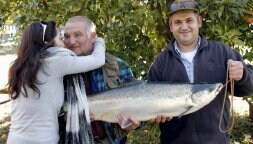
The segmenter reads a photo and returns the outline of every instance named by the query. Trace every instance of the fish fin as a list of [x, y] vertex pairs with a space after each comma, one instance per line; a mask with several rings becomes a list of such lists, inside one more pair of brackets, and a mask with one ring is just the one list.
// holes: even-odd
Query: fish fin
[[132, 85], [132, 86], [136, 84], [144, 83], [144, 81], [143, 80], [139, 80], [134, 78], [125, 78], [123, 82], [122, 82], [120, 87], [127, 87]]
[[132, 121], [128, 119], [123, 119], [121, 125], [120, 125], [122, 129], [124, 129], [131, 125], [132, 123]]
[[180, 118], [190, 110], [193, 106], [189, 106], [187, 109], [178, 116]]
[[186, 104], [190, 106], [190, 107], [193, 106], [198, 106], [192, 101], [192, 97], [191, 99], [192, 96], [191, 96], [186, 99]]
[[[112, 109], [104, 112], [100, 114], [100, 116], [95, 119], [98, 120], [105, 121], [106, 117], [106, 116], [111, 114], [116, 113], [117, 116], [118, 114], [118, 109], [114, 108], [116, 109]], [[108, 122], [109, 122], [109, 121], [108, 120]]]

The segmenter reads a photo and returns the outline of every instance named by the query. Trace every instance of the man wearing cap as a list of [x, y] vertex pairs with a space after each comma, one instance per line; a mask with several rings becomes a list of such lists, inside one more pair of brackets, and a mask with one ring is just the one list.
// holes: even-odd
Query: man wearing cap
[[[148, 75], [148, 81], [164, 81], [172, 83], [216, 83], [221, 82], [225, 85], [226, 81], [226, 71], [229, 70], [229, 79], [234, 80], [234, 94], [237, 96], [245, 96], [253, 93], [253, 67], [244, 63], [241, 55], [228, 46], [218, 42], [207, 40], [204, 36], [199, 34], [199, 29], [202, 25], [202, 20], [196, 2], [192, 0], [174, 0], [170, 5], [170, 14], [169, 27], [174, 37], [166, 48], [156, 59], [151, 66]], [[161, 144], [230, 144], [230, 135], [226, 131], [230, 126], [230, 102], [228, 97], [226, 97], [224, 111], [222, 114], [222, 108], [224, 96], [224, 89], [212, 102], [197, 112], [180, 117], [173, 117], [173, 118], [163, 115], [159, 115], [154, 119], [150, 120], [160, 123], [161, 136], [160, 136]]]

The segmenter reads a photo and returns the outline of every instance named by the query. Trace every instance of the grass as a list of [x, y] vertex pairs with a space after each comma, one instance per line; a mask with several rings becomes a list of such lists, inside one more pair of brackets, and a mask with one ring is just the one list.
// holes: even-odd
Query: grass
[[9, 129], [10, 125], [10, 116], [8, 116], [0, 120], [0, 144], [5, 144], [7, 139]]
[[253, 122], [249, 120], [247, 115], [242, 115], [244, 116], [236, 116], [235, 119], [235, 123], [232, 133], [232, 143], [235, 144], [239, 144], [237, 143], [244, 144], [253, 144]]
[[[239, 116], [241, 115], [236, 114], [235, 117], [235, 124], [232, 133], [232, 144], [253, 144], [253, 122], [250, 122], [247, 115]], [[157, 124], [155, 123], [146, 123], [143, 129], [142, 130], [138, 130], [130, 133], [128, 137], [128, 143], [131, 144], [159, 144], [159, 129]], [[10, 116], [7, 116], [0, 121], [0, 144], [5, 144], [6, 142], [7, 137], [10, 124]]]
[[[232, 134], [231, 144], [253, 144], [253, 122], [249, 122], [247, 114], [242, 116], [238, 114], [236, 114], [235, 117], [235, 122], [234, 127], [231, 134]], [[140, 130], [133, 132], [129, 134], [128, 139], [129, 144], [159, 144], [159, 129], [157, 124], [155, 123], [146, 123], [143, 130]]]
[[159, 144], [159, 135], [160, 135], [159, 131], [158, 124], [154, 123], [146, 123], [145, 122], [144, 127], [142, 130], [138, 130], [130, 133], [128, 136], [128, 144]]
[[[249, 122], [247, 114], [243, 115], [236, 114], [235, 117], [235, 122], [234, 127], [232, 133], [232, 138], [231, 143], [234, 144], [253, 144], [253, 122]], [[144, 129], [131, 132], [128, 137], [128, 144], [159, 144], [159, 131], [158, 124], [154, 123], [146, 123], [143, 128]], [[10, 124], [10, 116], [8, 116], [0, 120], [0, 144], [5, 144], [8, 134], [8, 132]]]

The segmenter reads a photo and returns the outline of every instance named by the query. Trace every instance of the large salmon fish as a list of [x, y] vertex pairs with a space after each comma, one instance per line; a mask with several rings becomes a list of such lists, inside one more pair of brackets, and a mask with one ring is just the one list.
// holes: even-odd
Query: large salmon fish
[[216, 96], [221, 90], [223, 85], [221, 83], [213, 84], [178, 84], [156, 83], [149, 83], [142, 81], [138, 82], [138, 83], [127, 86], [120, 88], [113, 89], [99, 93], [88, 98], [88, 102], [90, 111], [94, 113], [95, 119], [104, 121], [116, 123], [118, 120], [117, 115], [121, 113], [124, 114], [128, 114], [133, 116], [140, 121], [145, 121], [155, 117], [159, 114], [173, 117], [176, 116], [180, 116], [195, 112], [210, 103]]

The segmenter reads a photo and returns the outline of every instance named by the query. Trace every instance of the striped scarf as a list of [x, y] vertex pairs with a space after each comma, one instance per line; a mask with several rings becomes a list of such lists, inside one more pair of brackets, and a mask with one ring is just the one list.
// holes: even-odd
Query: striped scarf
[[67, 106], [68, 110], [67, 114], [66, 131], [65, 144], [93, 144], [93, 137], [90, 123], [89, 110], [87, 100], [83, 78], [81, 74], [76, 74], [74, 75], [70, 75], [65, 77], [66, 83], [66, 91], [65, 102], [67, 102]]
[[[61, 137], [59, 142], [63, 142], [66, 144], [94, 144], [93, 138], [90, 121], [88, 102], [87, 100], [84, 82], [83, 78], [81, 74], [75, 74], [71, 75], [65, 76], [66, 83], [65, 88], [66, 92], [64, 100], [67, 105], [68, 113], [67, 111], [66, 131], [65, 138]], [[64, 56], [70, 55], [75, 56], [76, 56], [76, 54], [69, 50], [65, 48], [51, 47], [53, 48], [48, 48], [42, 57], [44, 57], [43, 61], [48, 62], [56, 60]]]

